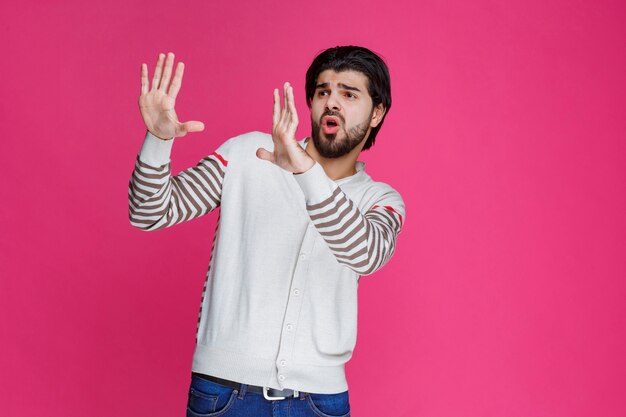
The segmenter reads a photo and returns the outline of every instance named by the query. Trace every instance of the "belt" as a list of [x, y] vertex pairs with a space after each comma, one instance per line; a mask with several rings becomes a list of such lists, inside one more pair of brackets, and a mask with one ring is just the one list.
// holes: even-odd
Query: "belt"
[[[279, 390], [268, 387], [257, 386], [253, 385], [245, 384], [247, 386], [246, 391], [260, 394], [262, 393], [267, 400], [279, 400], [292, 397], [297, 398], [302, 392], [296, 390], [288, 389]], [[227, 386], [236, 389], [240, 389], [241, 383], [220, 378], [209, 375], [193, 372], [191, 374], [203, 379], [208, 380], [224, 386]]]

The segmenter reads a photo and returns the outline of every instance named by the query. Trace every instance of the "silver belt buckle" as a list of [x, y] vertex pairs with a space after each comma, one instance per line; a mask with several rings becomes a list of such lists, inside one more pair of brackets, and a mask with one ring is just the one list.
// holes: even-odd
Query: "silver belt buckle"
[[[263, 389], [263, 394], [265, 399], [270, 400], [281, 400], [287, 398], [285, 397], [279, 397], [281, 396], [275, 397], [270, 397], [268, 394], [269, 387], [264, 386]], [[294, 394], [294, 398], [297, 398], [299, 395], [299, 391], [295, 390], [293, 390]]]

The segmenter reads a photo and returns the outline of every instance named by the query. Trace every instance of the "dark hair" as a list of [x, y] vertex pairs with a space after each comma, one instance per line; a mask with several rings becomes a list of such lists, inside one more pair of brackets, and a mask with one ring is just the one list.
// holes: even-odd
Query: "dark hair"
[[372, 99], [374, 108], [382, 103], [385, 109], [383, 117], [378, 125], [372, 129], [368, 138], [362, 149], [366, 150], [373, 146], [375, 138], [383, 123], [392, 103], [390, 87], [390, 78], [387, 66], [381, 58], [367, 48], [356, 46], [338, 46], [325, 50], [317, 55], [308, 69], [306, 75], [305, 89], [307, 106], [311, 108], [311, 101], [315, 93], [317, 80], [320, 73], [328, 69], [338, 72], [351, 70], [363, 73], [368, 79], [368, 93]]

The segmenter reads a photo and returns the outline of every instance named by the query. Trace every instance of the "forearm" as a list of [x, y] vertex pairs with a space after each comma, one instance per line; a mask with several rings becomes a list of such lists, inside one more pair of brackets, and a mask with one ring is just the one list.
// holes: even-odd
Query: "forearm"
[[366, 213], [362, 213], [353, 201], [331, 180], [326, 176], [321, 165], [316, 164], [311, 170], [295, 176], [305, 195], [307, 210], [312, 222], [328, 245], [338, 262], [345, 265], [361, 275], [369, 275], [381, 268], [391, 257], [395, 250], [395, 243], [402, 227], [403, 217], [401, 213], [404, 207], [398, 207], [397, 211], [391, 206], [386, 207], [382, 204], [371, 207]]
[[129, 202], [129, 218], [132, 225], [147, 231], [156, 230], [174, 225], [206, 214], [220, 205], [221, 186], [225, 171], [226, 162], [220, 159], [215, 153], [201, 160], [196, 166], [182, 172], [175, 176], [171, 175], [170, 157], [173, 140], [164, 141], [153, 136], [148, 132], [141, 150], [137, 157], [135, 167], [130, 180], [128, 196]]

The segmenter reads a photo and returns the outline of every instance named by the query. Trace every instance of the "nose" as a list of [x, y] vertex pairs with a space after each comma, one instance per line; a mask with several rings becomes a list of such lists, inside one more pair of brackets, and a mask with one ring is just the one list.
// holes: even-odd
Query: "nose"
[[335, 92], [331, 91], [327, 98], [326, 105], [325, 105], [327, 110], [340, 110], [340, 105]]

